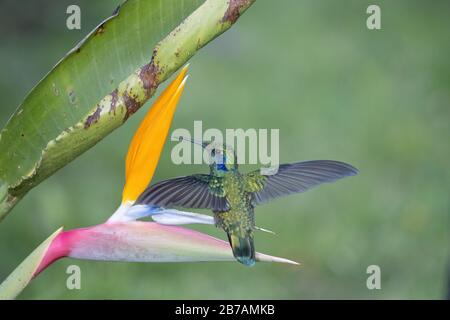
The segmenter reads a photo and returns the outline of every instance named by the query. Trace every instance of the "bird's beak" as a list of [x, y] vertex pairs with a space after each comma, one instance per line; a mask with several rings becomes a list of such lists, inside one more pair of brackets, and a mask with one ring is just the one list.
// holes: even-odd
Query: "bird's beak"
[[206, 148], [209, 144], [206, 142], [199, 141], [195, 139], [191, 138], [189, 138], [181, 136], [177, 139], [180, 141], [185, 141], [190, 142], [197, 145], [201, 146], [202, 148]]

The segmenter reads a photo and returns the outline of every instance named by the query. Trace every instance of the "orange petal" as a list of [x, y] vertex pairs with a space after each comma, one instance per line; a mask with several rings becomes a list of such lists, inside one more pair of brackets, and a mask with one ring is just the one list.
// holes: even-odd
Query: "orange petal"
[[123, 191], [122, 202], [134, 202], [145, 189], [151, 181], [167, 137], [176, 107], [185, 85], [187, 68], [187, 65], [160, 96], [153, 105], [137, 130], [131, 142], [126, 159], [126, 183]]
[[166, 105], [185, 77], [189, 65], [186, 65], [179, 74], [166, 89], [158, 98], [150, 109], [146, 116], [141, 123], [139, 127], [136, 131], [129, 148], [126, 160], [126, 175], [128, 178], [128, 173], [130, 172], [131, 166], [134, 161], [138, 147], [141, 144], [142, 136], [145, 132], [149, 124], [153, 122], [156, 116]]

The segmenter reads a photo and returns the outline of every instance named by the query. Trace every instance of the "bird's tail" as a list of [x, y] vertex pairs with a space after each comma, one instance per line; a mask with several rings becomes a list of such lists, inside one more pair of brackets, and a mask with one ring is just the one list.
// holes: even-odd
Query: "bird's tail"
[[234, 257], [241, 263], [247, 266], [253, 266], [255, 263], [255, 253], [253, 237], [249, 235], [245, 237], [241, 237], [233, 234], [227, 233], [228, 237], [233, 253]]

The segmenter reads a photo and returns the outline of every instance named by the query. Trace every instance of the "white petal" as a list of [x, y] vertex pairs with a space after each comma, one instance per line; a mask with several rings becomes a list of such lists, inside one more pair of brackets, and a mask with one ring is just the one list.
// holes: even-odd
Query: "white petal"
[[133, 221], [150, 216], [153, 220], [161, 224], [170, 225], [175, 225], [192, 224], [196, 223], [214, 225], [214, 218], [208, 215], [200, 214], [192, 212], [181, 211], [174, 209], [166, 209], [161, 207], [144, 205], [134, 205], [131, 203], [126, 203], [121, 205], [108, 221], [108, 223], [125, 222]]
[[254, 227], [254, 229], [260, 231], [268, 233], [275, 235], [276, 233], [270, 230], [259, 227]]
[[205, 224], [214, 225], [214, 218], [208, 215], [206, 215], [190, 212], [181, 211], [173, 209], [165, 209], [160, 212], [151, 215], [151, 218], [156, 222], [167, 225], [173, 225], [194, 224], [194, 223], [201, 224]]

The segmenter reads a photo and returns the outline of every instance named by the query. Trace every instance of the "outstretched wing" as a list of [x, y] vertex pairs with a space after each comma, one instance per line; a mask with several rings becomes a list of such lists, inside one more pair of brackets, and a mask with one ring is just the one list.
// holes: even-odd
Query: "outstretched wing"
[[224, 193], [221, 183], [221, 177], [214, 177], [204, 174], [197, 174], [195, 175], [179, 177], [159, 182], [149, 187], [141, 194], [136, 203], [137, 204], [154, 205], [167, 208], [175, 206], [190, 208], [206, 208], [215, 211], [225, 211], [229, 210], [229, 205]]
[[304, 192], [319, 184], [333, 182], [339, 179], [357, 174], [358, 170], [352, 166], [342, 162], [327, 160], [317, 160], [313, 161], [309, 161], [280, 165], [277, 173], [273, 175], [261, 175], [259, 170], [246, 174], [246, 191], [253, 193], [253, 202], [255, 205], [265, 203], [275, 198], [291, 194]]

